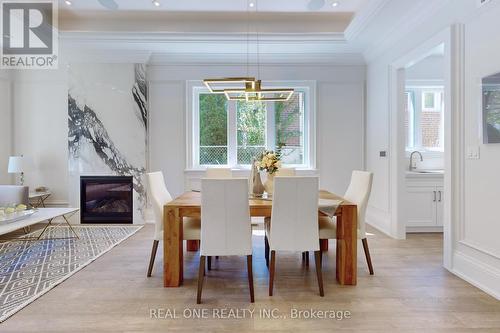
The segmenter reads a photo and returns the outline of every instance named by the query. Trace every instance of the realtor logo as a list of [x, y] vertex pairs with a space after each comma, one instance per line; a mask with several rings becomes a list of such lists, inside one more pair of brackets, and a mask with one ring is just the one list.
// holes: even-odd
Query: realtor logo
[[1, 17], [2, 21], [1, 26], [2, 37], [1, 58], [1, 68], [22, 69], [57, 69], [57, 0], [39, 0], [23, 1], [3, 0], [1, 3]]

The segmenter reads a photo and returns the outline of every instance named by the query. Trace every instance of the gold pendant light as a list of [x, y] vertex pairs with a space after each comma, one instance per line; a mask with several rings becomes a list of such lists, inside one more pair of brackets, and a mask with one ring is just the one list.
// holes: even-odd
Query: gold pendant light
[[224, 94], [228, 100], [251, 101], [286, 101], [290, 99], [294, 92], [294, 90], [289, 88], [285, 88], [263, 89], [261, 86], [261, 80], [257, 80], [252, 82], [247, 82], [245, 89], [228, 89], [224, 90]]
[[[245, 101], [288, 101], [292, 96], [294, 92], [294, 89], [288, 88], [270, 88], [266, 89], [262, 88], [262, 81], [253, 77], [229, 77], [227, 78], [204, 79], [204, 83], [211, 93], [220, 94], [224, 94], [228, 100]], [[248, 16], [247, 49], [247, 75], [249, 70], [249, 45], [250, 23], [250, 17]], [[260, 68], [259, 35], [257, 30], [257, 68], [260, 77]], [[247, 0], [247, 13], [249, 13], [250, 4], [249, 0]], [[255, 4], [256, 12], [258, 12], [258, 0], [255, 0]]]

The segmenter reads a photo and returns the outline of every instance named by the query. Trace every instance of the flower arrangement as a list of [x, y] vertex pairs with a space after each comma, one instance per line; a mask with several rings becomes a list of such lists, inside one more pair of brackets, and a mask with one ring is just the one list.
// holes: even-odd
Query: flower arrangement
[[261, 171], [265, 171], [272, 175], [273, 174], [281, 168], [280, 154], [273, 151], [266, 151], [268, 150], [264, 151], [257, 157], [255, 166]]

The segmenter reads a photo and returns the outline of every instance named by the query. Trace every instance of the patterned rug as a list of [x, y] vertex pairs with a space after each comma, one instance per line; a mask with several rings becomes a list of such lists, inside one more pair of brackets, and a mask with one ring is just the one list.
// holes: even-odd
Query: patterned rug
[[[59, 226], [49, 227], [40, 241], [12, 241], [0, 244], [0, 322], [4, 321], [9, 317], [47, 292], [138, 231], [143, 226], [75, 226], [74, 228], [81, 239], [50, 239], [69, 237], [73, 236], [69, 227]], [[21, 237], [30, 237], [38, 235], [40, 230]]]

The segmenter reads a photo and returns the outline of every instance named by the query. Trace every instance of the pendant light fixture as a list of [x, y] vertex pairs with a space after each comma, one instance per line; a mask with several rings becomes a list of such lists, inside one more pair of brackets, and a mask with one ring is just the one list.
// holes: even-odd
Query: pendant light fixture
[[[251, 7], [255, 7], [256, 14], [258, 11], [258, 0], [247, 0], [247, 77], [234, 77], [210, 79], [205, 79], [204, 83], [211, 93], [224, 94], [228, 100], [245, 101], [288, 101], [292, 96], [294, 92], [294, 89], [288, 88], [270, 88], [266, 89], [262, 87], [262, 83], [260, 79], [248, 76], [249, 68], [249, 46], [250, 24], [250, 16], [249, 11]], [[257, 67], [258, 77], [260, 77], [260, 61], [259, 38], [259, 34], [256, 30], [257, 60]]]

